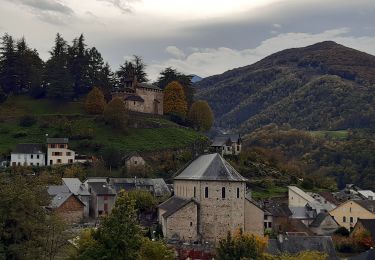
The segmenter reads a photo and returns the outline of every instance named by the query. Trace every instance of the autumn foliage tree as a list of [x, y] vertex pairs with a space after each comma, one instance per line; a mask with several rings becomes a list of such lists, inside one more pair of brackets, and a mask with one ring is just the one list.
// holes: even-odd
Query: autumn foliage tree
[[104, 111], [106, 103], [105, 100], [104, 96], [102, 92], [99, 88], [95, 87], [88, 93], [88, 94], [86, 98], [85, 107], [87, 113], [92, 114], [102, 114]]
[[197, 100], [199, 101], [194, 102], [191, 107], [188, 114], [188, 118], [189, 120], [197, 130], [202, 131], [207, 131], [212, 127], [214, 119], [214, 116], [212, 111], [209, 105], [206, 101], [201, 100]]
[[107, 105], [104, 111], [104, 117], [106, 122], [116, 129], [124, 130], [127, 126], [128, 117], [124, 102], [119, 98], [113, 98]]
[[184, 92], [182, 85], [178, 82], [176, 81], [172, 81], [174, 82], [169, 83], [165, 89], [164, 92], [164, 113], [166, 114], [177, 115], [181, 117], [186, 117], [187, 111], [187, 104]]

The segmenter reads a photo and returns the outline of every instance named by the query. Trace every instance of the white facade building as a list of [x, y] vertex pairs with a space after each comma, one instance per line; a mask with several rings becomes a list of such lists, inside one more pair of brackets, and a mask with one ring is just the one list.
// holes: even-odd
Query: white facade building
[[47, 165], [66, 164], [71, 164], [75, 162], [75, 152], [72, 150], [68, 149], [68, 142], [69, 142], [68, 138], [47, 138]]
[[44, 166], [46, 160], [45, 153], [43, 150], [43, 145], [41, 144], [18, 144], [15, 149], [11, 154], [11, 165], [14, 166]]

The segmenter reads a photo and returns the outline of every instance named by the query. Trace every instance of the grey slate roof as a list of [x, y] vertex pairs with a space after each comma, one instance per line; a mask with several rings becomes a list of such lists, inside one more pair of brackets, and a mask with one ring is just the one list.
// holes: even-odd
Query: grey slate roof
[[330, 216], [329, 215], [327, 212], [322, 212], [318, 214], [314, 220], [310, 225], [312, 227], [319, 227], [325, 219], [325, 218]]
[[375, 213], [375, 200], [355, 200], [353, 201], [360, 205], [364, 208], [373, 213]]
[[127, 101], [131, 101], [144, 102], [144, 99], [141, 97], [137, 95], [131, 95], [127, 97], [123, 100]]
[[116, 195], [116, 193], [114, 189], [106, 182], [91, 182], [87, 184], [89, 185], [89, 186], [96, 194], [97, 195], [108, 195], [112, 196]]
[[287, 204], [283, 203], [279, 204], [280, 203], [271, 204], [273, 203], [265, 205], [265, 210], [266, 210], [276, 217], [289, 217], [293, 215]]
[[183, 207], [191, 202], [197, 203], [196, 201], [192, 199], [188, 199], [182, 198], [175, 196], [174, 196], [165, 201], [157, 207], [166, 211], [163, 215], [164, 218], [167, 218], [176, 212]]
[[47, 144], [68, 144], [69, 140], [68, 138], [47, 138]]
[[52, 185], [48, 186], [48, 187], [47, 191], [49, 195], [54, 196], [61, 193], [70, 193], [70, 192], [67, 186], [65, 185]]
[[72, 193], [61, 193], [57, 194], [52, 198], [50, 206], [52, 208], [57, 208], [61, 206], [69, 197], [73, 195]]
[[89, 196], [90, 194], [87, 188], [81, 182], [78, 178], [62, 178], [63, 183], [64, 183], [69, 190], [69, 191], [75, 195], [85, 196]]
[[244, 182], [248, 180], [242, 176], [226, 161], [222, 158], [218, 153], [212, 154], [202, 155], [189, 164], [178, 176], [173, 179], [178, 180], [196, 180], [219, 181], [237, 181]]
[[140, 87], [144, 88], [158, 90], [160, 91], [163, 90], [158, 87], [152, 84], [146, 83], [137, 83], [137, 86]]
[[327, 236], [283, 236], [283, 239], [270, 239], [268, 245], [267, 249], [266, 251], [271, 254], [276, 255], [283, 253], [296, 254], [302, 251], [311, 250], [328, 253], [328, 260], [334, 260], [338, 259], [335, 250], [331, 237]]
[[138, 188], [142, 189], [143, 188], [150, 187], [150, 191], [152, 192], [154, 196], [159, 197], [164, 196], [168, 196], [170, 195], [170, 191], [167, 185], [164, 180], [165, 179], [159, 178], [154, 179], [148, 178], [110, 178], [110, 184], [115, 188], [116, 192], [120, 191], [122, 189], [129, 191]]
[[13, 152], [11, 153], [20, 154], [44, 154], [43, 150], [43, 146], [42, 144], [26, 143], [24, 144], [17, 144]]

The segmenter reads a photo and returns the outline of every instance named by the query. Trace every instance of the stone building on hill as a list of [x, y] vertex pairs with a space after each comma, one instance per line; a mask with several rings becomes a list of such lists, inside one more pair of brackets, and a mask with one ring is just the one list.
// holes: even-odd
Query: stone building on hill
[[151, 84], [145, 83], [138, 83], [136, 77], [134, 80], [132, 79], [127, 80], [123, 89], [117, 91], [112, 93], [113, 98], [117, 97], [122, 98], [124, 102], [127, 109], [131, 111], [139, 112], [143, 113], [159, 115], [163, 115], [163, 101], [164, 95], [163, 90]]
[[246, 179], [242, 176], [227, 162], [218, 154], [207, 154], [199, 157], [184, 169], [180, 173], [174, 180], [174, 196], [158, 206], [158, 211], [159, 221], [162, 226], [163, 234], [168, 240], [195, 241], [217, 243], [221, 238], [225, 237], [228, 231], [232, 232], [239, 229], [256, 234], [263, 235], [263, 224], [264, 214], [263, 210], [259, 207], [248, 197], [246, 197]]

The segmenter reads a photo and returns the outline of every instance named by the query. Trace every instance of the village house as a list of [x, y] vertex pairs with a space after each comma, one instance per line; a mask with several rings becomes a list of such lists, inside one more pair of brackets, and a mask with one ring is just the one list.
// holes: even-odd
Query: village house
[[139, 189], [147, 191], [151, 193], [155, 197], [170, 197], [171, 193], [167, 185], [164, 180], [165, 179], [159, 178], [154, 179], [150, 178], [139, 178], [135, 177], [133, 178], [109, 178], [109, 182], [114, 189], [115, 189], [117, 193], [121, 190], [130, 191]]
[[295, 186], [288, 186], [288, 204], [289, 208], [293, 214], [290, 218], [301, 220], [307, 227], [311, 224], [319, 213], [323, 212], [327, 212], [335, 208], [336, 206], [328, 201], [318, 194], [314, 193], [307, 193]]
[[117, 91], [112, 93], [113, 98], [117, 97], [121, 98], [124, 102], [127, 109], [131, 111], [139, 112], [143, 113], [159, 115], [163, 115], [163, 103], [164, 95], [163, 90], [151, 84], [145, 83], [139, 83], [136, 77], [127, 80], [123, 89]]
[[241, 153], [242, 145], [242, 140], [239, 134], [234, 134], [230, 135], [222, 135], [215, 137], [211, 145], [211, 147], [213, 151], [221, 154], [222, 156], [227, 155], [237, 155]]
[[174, 178], [174, 196], [158, 206], [158, 212], [159, 221], [162, 226], [163, 234], [168, 240], [195, 241], [217, 243], [221, 238], [225, 237], [228, 231], [234, 231], [239, 229], [256, 234], [263, 235], [264, 230], [263, 226], [264, 212], [250, 198], [246, 197], [246, 179], [239, 174], [235, 169], [218, 154], [208, 154], [200, 156], [179, 172], [178, 176]]
[[90, 199], [91, 195], [88, 190], [86, 186], [77, 178], [62, 178], [62, 181], [64, 185], [68, 188], [70, 192], [79, 198], [85, 206], [84, 207], [84, 217], [89, 217], [89, 211]]
[[352, 230], [356, 224], [359, 219], [375, 219], [375, 200], [350, 200], [343, 203], [336, 208], [330, 211], [330, 215], [334, 217], [335, 221], [341, 226], [347, 228], [348, 230]]
[[68, 138], [47, 138], [47, 165], [66, 164], [71, 164], [75, 162], [75, 152], [72, 150], [68, 149], [68, 145], [69, 141]]
[[310, 229], [314, 234], [319, 235], [324, 235], [326, 236], [331, 235], [339, 228], [339, 224], [337, 223], [333, 217], [326, 212], [320, 212], [314, 220], [310, 225]]
[[84, 215], [84, 210], [85, 206], [83, 202], [75, 195], [69, 191], [68, 187], [64, 185], [54, 185], [48, 187], [48, 193], [51, 197], [51, 203], [46, 208], [56, 213], [65, 221], [69, 223], [79, 223], [83, 219]]
[[106, 181], [100, 180], [93, 178], [94, 179], [89, 178], [84, 183], [88, 190], [91, 195], [90, 202], [90, 215], [94, 218], [96, 218], [110, 214], [114, 206], [116, 198], [116, 192], [114, 188]]
[[132, 170], [140, 170], [144, 169], [146, 165], [146, 161], [144, 160], [142, 156], [140, 156], [137, 152], [133, 152], [124, 156], [123, 160], [124, 162], [124, 164], [128, 172]]
[[289, 206], [285, 203], [280, 203], [269, 201], [264, 204], [265, 215], [264, 220], [264, 228], [266, 229], [270, 229], [275, 232], [278, 233], [287, 231], [287, 230], [290, 225], [290, 218], [292, 215], [292, 213], [288, 207]]
[[17, 144], [14, 150], [12, 151], [11, 156], [11, 165], [14, 166], [44, 166], [45, 164], [46, 159], [44, 150], [42, 144], [36, 144], [28, 143], [26, 144]]

